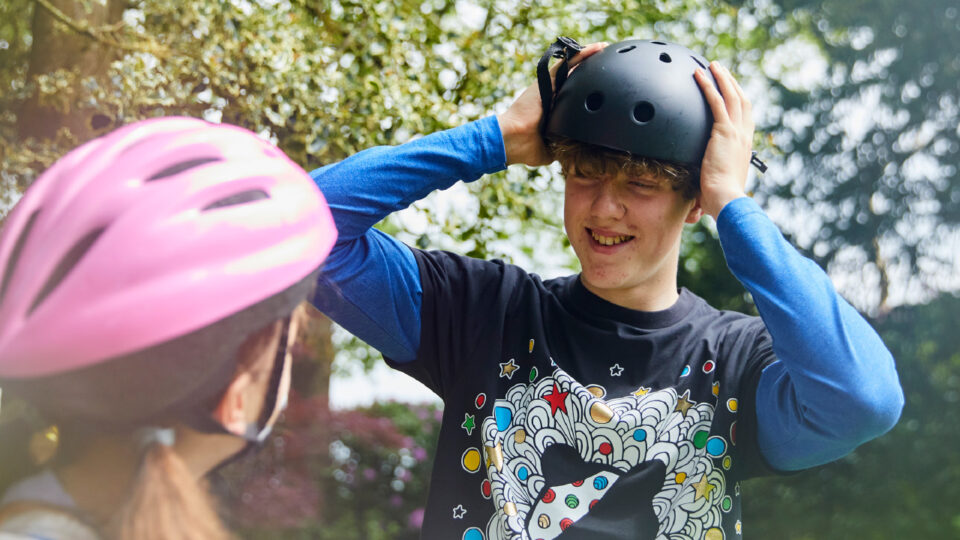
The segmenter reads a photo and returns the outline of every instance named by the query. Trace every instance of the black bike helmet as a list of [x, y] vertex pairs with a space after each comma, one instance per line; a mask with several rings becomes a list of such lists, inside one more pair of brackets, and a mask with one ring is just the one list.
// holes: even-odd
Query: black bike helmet
[[543, 131], [545, 138], [561, 137], [629, 153], [636, 156], [672, 162], [696, 168], [700, 166], [712, 128], [713, 118], [710, 108], [693, 75], [697, 68], [703, 68], [710, 80], [716, 85], [705, 58], [683, 46], [660, 41], [633, 39], [613, 44], [584, 60], [566, 78], [566, 66], [562, 65], [552, 95], [544, 96], [543, 76], [546, 72], [545, 65], [550, 56], [570, 59], [581, 47], [569, 38], [561, 38], [545, 53], [539, 73], [546, 122]]

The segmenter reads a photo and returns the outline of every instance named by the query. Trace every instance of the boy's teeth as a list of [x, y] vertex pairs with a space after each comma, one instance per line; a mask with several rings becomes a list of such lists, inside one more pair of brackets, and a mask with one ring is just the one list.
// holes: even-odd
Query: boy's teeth
[[609, 246], [621, 243], [631, 238], [631, 236], [618, 236], [608, 237], [599, 235], [595, 232], [591, 231], [592, 237], [600, 244]]

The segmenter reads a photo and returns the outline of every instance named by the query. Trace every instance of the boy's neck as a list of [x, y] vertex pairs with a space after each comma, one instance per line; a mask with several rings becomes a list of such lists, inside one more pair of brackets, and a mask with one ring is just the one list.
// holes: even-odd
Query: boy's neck
[[648, 312], [662, 311], [670, 308], [678, 301], [679, 295], [675, 278], [671, 280], [667, 277], [663, 282], [649, 283], [628, 288], [616, 289], [608, 289], [596, 287], [581, 276], [581, 281], [586, 289], [597, 296], [613, 304], [633, 310]]

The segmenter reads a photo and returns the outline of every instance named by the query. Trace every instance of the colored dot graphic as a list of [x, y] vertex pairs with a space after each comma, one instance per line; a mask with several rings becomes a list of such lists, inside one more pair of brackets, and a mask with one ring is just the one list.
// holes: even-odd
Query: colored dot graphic
[[715, 362], [711, 361], [713, 360], [709, 360], [703, 365], [703, 369], [702, 367], [704, 373], [709, 373], [713, 372], [716, 366]]
[[690, 368], [689, 366], [685, 366], [682, 371], [680, 376], [683, 377], [688, 376], [690, 373]]
[[571, 509], [575, 508], [579, 506], [579, 498], [572, 494], [566, 496], [564, 501], [567, 507], [571, 508]]
[[573, 520], [569, 518], [563, 518], [560, 522], [560, 524], [561, 530], [565, 530], [574, 524]]
[[529, 476], [529, 472], [527, 468], [525, 466], [521, 466], [517, 471], [517, 477], [522, 481], [526, 481]]
[[644, 441], [646, 438], [646, 434], [645, 430], [638, 428], [633, 433], [633, 439], [638, 442]]
[[722, 499], [721, 503], [721, 507], [724, 512], [729, 512], [732, 508], [732, 498], [728, 495]]
[[724, 536], [722, 530], [715, 527], [710, 529], [705, 533], [704, 540], [724, 540]]
[[475, 404], [478, 409], [482, 408], [486, 401], [486, 397], [484, 393], [479, 393], [481, 394], [478, 394], [475, 400]]
[[477, 527], [473, 527], [466, 530], [463, 535], [462, 540], [483, 540], [484, 536], [482, 532]]
[[489, 498], [492, 493], [492, 486], [489, 480], [484, 480], [481, 485], [481, 493], [484, 498]]
[[694, 434], [693, 441], [694, 446], [698, 449], [702, 449], [706, 445], [709, 434], [709, 432], [705, 430], [700, 430]]
[[586, 390], [596, 397], [601, 398], [605, 396], [606, 392], [604, 388], [600, 386], [596, 385], [591, 385], [586, 387]]
[[613, 411], [604, 403], [597, 402], [592, 405], [590, 409], [590, 415], [593, 420], [598, 423], [603, 424], [610, 422], [613, 416]]
[[730, 398], [727, 402], [727, 407], [730, 412], [736, 412], [738, 408], [738, 400], [735, 398]]
[[685, 481], [687, 477], [686, 473], [682, 472], [676, 474], [675, 480], [677, 484], [681, 484]]
[[512, 420], [512, 412], [510, 409], [503, 407], [495, 407], [494, 412], [497, 428], [500, 431], [506, 431]]
[[481, 467], [481, 453], [475, 448], [469, 448], [464, 453], [462, 457], [462, 463], [464, 468], [469, 472], [476, 472]]
[[603, 442], [599, 447], [599, 452], [604, 455], [608, 455], [612, 452], [613, 448], [611, 444], [607, 442]]
[[594, 488], [598, 490], [602, 490], [606, 488], [608, 484], [607, 478], [603, 476], [600, 476], [594, 479]]
[[538, 375], [538, 371], [536, 367], [532, 367], [530, 371], [529, 377], [529, 381], [531, 382], [535, 381]]
[[722, 437], [714, 436], [707, 441], [706, 446], [707, 453], [712, 457], [721, 457], [726, 451], [727, 446], [726, 441]]
[[542, 498], [542, 500], [546, 503], [550, 503], [554, 501], [556, 496], [555, 492], [551, 489], [548, 489], [544, 494]]

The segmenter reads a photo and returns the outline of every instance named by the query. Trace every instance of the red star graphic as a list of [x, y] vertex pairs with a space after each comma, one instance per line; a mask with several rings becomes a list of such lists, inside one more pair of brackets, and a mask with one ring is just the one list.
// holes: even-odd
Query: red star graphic
[[558, 409], [565, 413], [567, 413], [565, 406], [565, 400], [569, 393], [570, 392], [559, 392], [559, 388], [555, 382], [553, 385], [552, 393], [543, 395], [543, 398], [550, 403], [551, 409], [551, 414], [554, 416]]

